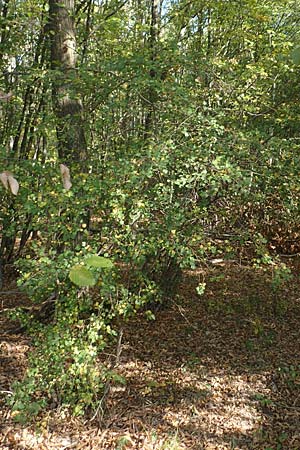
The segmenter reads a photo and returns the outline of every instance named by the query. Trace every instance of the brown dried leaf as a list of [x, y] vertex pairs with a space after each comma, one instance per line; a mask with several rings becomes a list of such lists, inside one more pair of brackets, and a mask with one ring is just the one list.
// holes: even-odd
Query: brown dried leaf
[[9, 185], [8, 187], [8, 176], [6, 171], [2, 172], [0, 175], [0, 179], [2, 183], [6, 190], [7, 188], [8, 190]]
[[66, 165], [62, 164], [60, 164], [60, 169], [63, 183], [63, 187], [67, 190], [69, 190], [72, 186], [70, 175], [70, 171], [68, 167]]
[[8, 176], [8, 181], [10, 189], [13, 195], [17, 195], [19, 190], [19, 184], [17, 180], [11, 174], [9, 175]]
[[17, 194], [19, 190], [19, 185], [18, 181], [14, 178], [12, 173], [9, 171], [5, 171], [0, 174], [0, 179], [3, 185], [6, 189], [10, 189], [13, 195], [17, 195]]

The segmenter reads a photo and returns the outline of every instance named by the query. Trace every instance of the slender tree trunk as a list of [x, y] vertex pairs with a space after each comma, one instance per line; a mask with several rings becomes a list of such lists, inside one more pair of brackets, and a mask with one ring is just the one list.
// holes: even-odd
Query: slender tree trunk
[[82, 43], [82, 47], [81, 64], [84, 64], [88, 51], [88, 47], [90, 40], [89, 38], [90, 32], [92, 25], [92, 20], [94, 9], [94, 1], [92, 0], [88, 0], [87, 11], [86, 15], [87, 14], [84, 33], [84, 38]]
[[155, 106], [157, 101], [157, 90], [154, 85], [153, 85], [157, 76], [156, 64], [157, 54], [157, 46], [159, 31], [159, 0], [151, 0], [151, 20], [150, 27], [149, 44], [151, 63], [152, 66], [149, 73], [150, 77], [150, 84], [147, 97], [148, 99], [148, 111], [146, 115], [145, 122], [145, 133], [146, 137], [154, 131], [155, 110]]
[[5, 52], [5, 42], [7, 37], [9, 33], [8, 28], [6, 22], [7, 16], [8, 14], [9, 0], [4, 0], [4, 1], [0, 3], [1, 20], [0, 35], [0, 67], [2, 68], [3, 61], [3, 57]]
[[76, 162], [81, 163], [86, 160], [87, 154], [87, 149], [82, 116], [82, 104], [78, 90], [76, 67], [76, 44], [75, 23], [74, 19], [75, 11], [74, 0], [49, 0], [50, 28], [51, 50], [51, 68], [53, 71], [53, 105], [57, 120], [58, 155], [61, 161], [71, 165]]
[[[51, 67], [53, 75], [52, 96], [53, 106], [57, 121], [56, 127], [58, 146], [58, 158], [71, 169], [71, 174], [75, 171], [85, 171], [85, 162], [87, 158], [87, 148], [84, 129], [83, 116], [83, 109], [80, 95], [77, 71], [76, 70], [76, 44], [75, 21], [75, 0], [49, 0], [49, 16], [51, 51]], [[82, 243], [82, 234], [79, 230], [73, 242], [74, 248]], [[63, 251], [66, 242], [58, 240], [58, 250]], [[82, 214], [86, 216], [86, 221], [88, 224], [89, 216], [89, 210], [83, 210]], [[69, 219], [71, 222], [75, 219], [70, 213]], [[82, 193], [78, 193], [79, 198]]]

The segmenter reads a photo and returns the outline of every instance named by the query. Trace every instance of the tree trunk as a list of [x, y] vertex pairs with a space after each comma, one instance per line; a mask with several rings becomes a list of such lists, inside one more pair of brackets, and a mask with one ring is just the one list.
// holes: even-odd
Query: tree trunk
[[145, 134], [148, 138], [154, 130], [155, 124], [154, 125], [155, 113], [155, 107], [157, 100], [157, 90], [154, 85], [153, 85], [157, 76], [156, 66], [157, 52], [157, 45], [159, 33], [159, 0], [151, 0], [151, 18], [149, 40], [150, 57], [152, 65], [149, 72], [150, 78], [150, 85], [148, 91], [148, 111], [146, 115], [145, 122]]
[[78, 90], [76, 67], [76, 43], [75, 24], [74, 17], [75, 13], [74, 0], [49, 0], [50, 29], [51, 49], [51, 68], [53, 71], [53, 104], [57, 122], [56, 126], [58, 142], [58, 155], [61, 161], [71, 165], [75, 163], [81, 163], [86, 160], [87, 154], [87, 149], [84, 130], [82, 114], [82, 104]]

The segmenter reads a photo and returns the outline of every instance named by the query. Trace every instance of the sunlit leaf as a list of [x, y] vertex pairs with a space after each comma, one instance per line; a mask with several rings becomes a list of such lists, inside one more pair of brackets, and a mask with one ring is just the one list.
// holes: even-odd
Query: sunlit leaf
[[110, 269], [113, 268], [113, 264], [111, 260], [108, 258], [96, 255], [92, 255], [85, 260], [86, 264], [92, 267], [99, 268], [106, 268]]
[[83, 266], [81, 265], [74, 265], [69, 273], [69, 277], [72, 282], [78, 286], [83, 287], [87, 286], [86, 287], [95, 285], [96, 281], [91, 271]]

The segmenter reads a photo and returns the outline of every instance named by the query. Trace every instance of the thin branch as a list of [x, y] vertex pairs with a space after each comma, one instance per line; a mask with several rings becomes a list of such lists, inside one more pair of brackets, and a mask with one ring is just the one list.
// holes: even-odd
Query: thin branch
[[115, 9], [110, 13], [104, 17], [104, 19], [105, 21], [109, 19], [109, 18], [113, 16], [118, 12], [127, 4], [129, 0], [124, 0], [123, 2], [116, 7], [116, 9]]
[[2, 291], [0, 291], [0, 295], [8, 295], [18, 293], [20, 293], [20, 290], [16, 289], [12, 289], [14, 290]]
[[[97, 417], [99, 425], [100, 425], [103, 419], [104, 413], [104, 405], [107, 397], [110, 391], [111, 384], [111, 380], [107, 380], [104, 387], [103, 394], [100, 400], [96, 410], [94, 414], [90, 420], [91, 422]], [[109, 370], [113, 370], [119, 363], [122, 347], [123, 330], [121, 329], [117, 345], [117, 349], [115, 357], [115, 359], [110, 365]]]

